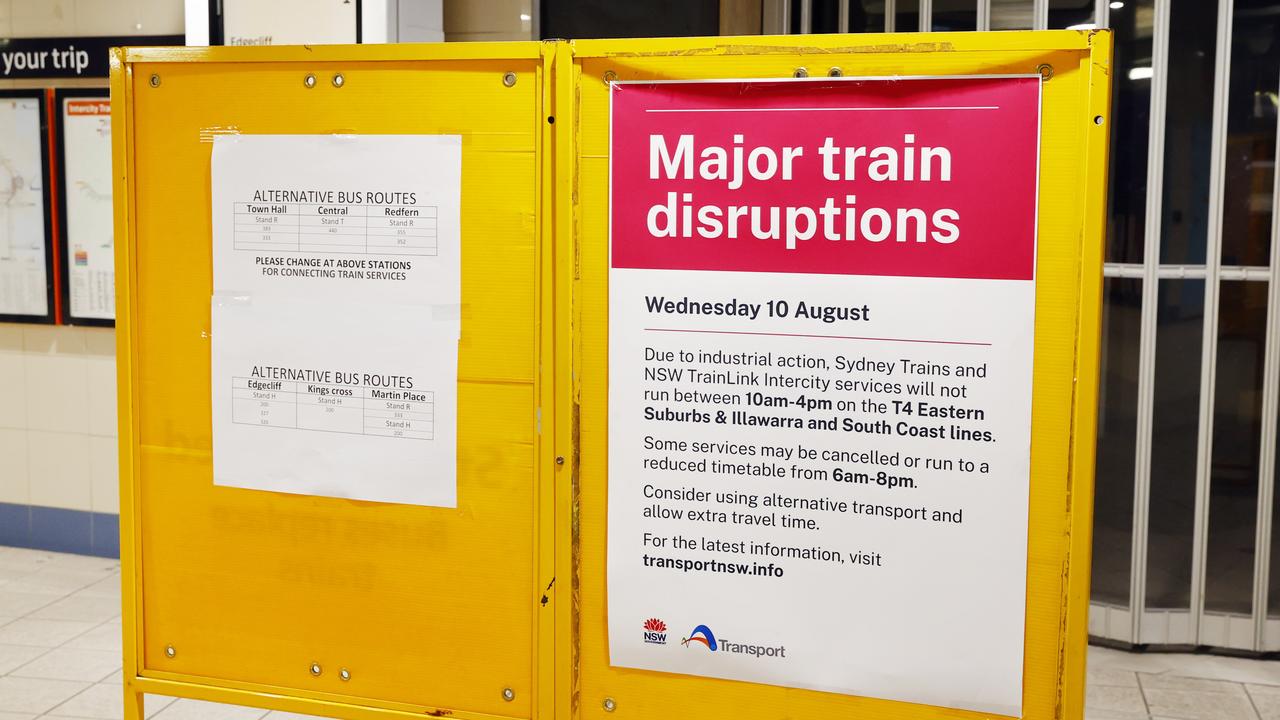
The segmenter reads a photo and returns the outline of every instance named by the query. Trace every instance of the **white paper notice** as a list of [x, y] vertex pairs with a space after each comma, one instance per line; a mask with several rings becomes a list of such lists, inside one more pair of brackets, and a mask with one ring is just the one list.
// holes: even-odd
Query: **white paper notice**
[[67, 98], [63, 100], [63, 144], [65, 175], [66, 222], [69, 313], [73, 319], [115, 319], [115, 304], [110, 99], [102, 98]]
[[49, 314], [49, 277], [42, 153], [40, 103], [38, 97], [0, 98], [0, 315], [42, 317]]
[[386, 502], [456, 507], [456, 396], [460, 290], [460, 205], [461, 145], [459, 136], [219, 136], [213, 149], [214, 296], [212, 306], [212, 373], [214, 480], [219, 485]]
[[748, 81], [627, 83], [612, 86], [608, 408], [608, 610], [610, 663], [616, 666], [723, 678], [1014, 716], [1022, 711], [1035, 307], [1036, 217], [1040, 79], [1034, 76], [805, 83]]

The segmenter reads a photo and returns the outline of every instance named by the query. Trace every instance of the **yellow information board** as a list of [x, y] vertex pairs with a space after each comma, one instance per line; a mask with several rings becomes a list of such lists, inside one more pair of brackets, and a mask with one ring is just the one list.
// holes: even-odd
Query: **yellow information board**
[[[115, 110], [121, 281], [119, 346], [123, 555], [126, 577], [127, 672], [131, 688], [324, 714], [364, 707], [418, 715], [445, 712], [461, 717], [550, 715], [551, 677], [545, 668], [553, 648], [550, 602], [539, 602], [552, 581], [553, 479], [557, 472], [547, 427], [552, 421], [549, 327], [550, 258], [544, 241], [546, 64], [541, 44], [352, 48], [129, 50], [116, 53], [113, 92]], [[210, 167], [213, 139], [222, 134], [454, 134], [462, 136], [462, 325], [458, 365], [458, 506], [456, 510], [241, 490], [212, 484], [210, 381], [211, 218]]]
[[[1030, 501], [1022, 717], [1082, 718], [1110, 81], [1109, 33], [1051, 32], [729, 38], [349, 47], [124, 49], [113, 55], [117, 246], [126, 717], [140, 720], [144, 692], [338, 717], [450, 717], [977, 718], [979, 713], [836, 694], [611, 666], [607, 632], [606, 547], [610, 81], [776, 79], [833, 74], [855, 77], [1042, 75]], [[214, 138], [232, 134], [433, 134], [462, 136], [461, 331], [458, 366], [457, 509], [424, 507], [246, 490], [213, 485], [210, 368], [212, 265], [210, 170]]]

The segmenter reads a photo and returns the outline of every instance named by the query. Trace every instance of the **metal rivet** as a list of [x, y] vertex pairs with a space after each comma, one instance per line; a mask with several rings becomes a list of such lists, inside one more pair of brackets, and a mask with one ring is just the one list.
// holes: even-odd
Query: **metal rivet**
[[1095, 125], [1101, 125], [1104, 123], [1104, 119], [1102, 115], [1098, 115], [1094, 117], [1094, 121]]
[[313, 88], [316, 84], [316, 76], [313, 74], [307, 74], [304, 79], [304, 86], [309, 89]]
[[343, 73], [338, 73], [333, 76], [332, 83], [335, 88], [340, 88], [344, 86], [345, 80]]
[[160, 87], [161, 82], [160, 75], [153, 73], [150, 77], [149, 83], [152, 88]]
[[502, 692], [502, 696], [504, 700], [509, 702], [514, 700], [515, 696], [514, 691], [510, 688], [504, 688]]
[[804, 67], [799, 67], [794, 70], [793, 76], [796, 78], [805, 78], [809, 77], [809, 71]]
[[167, 645], [165, 649], [165, 655], [169, 658], [174, 658], [176, 655], [176, 648], [172, 645]]
[[616, 701], [612, 698], [607, 697], [602, 701], [603, 709], [607, 712], [613, 712], [616, 708]]
[[563, 465], [565, 461], [564, 457], [562, 456], [557, 456], [555, 460], [556, 464], [559, 465]]
[[840, 67], [831, 67], [828, 71], [828, 77], [842, 77], [844, 73]]
[[340, 679], [343, 681], [349, 681], [351, 677], [350, 671], [346, 668], [341, 668], [339, 674]]
[[516, 84], [517, 78], [517, 74], [511, 71], [509, 71], [503, 74], [503, 82], [504, 86], [508, 87], [512, 87]]
[[603, 74], [603, 79], [606, 83], [610, 83], [616, 81], [618, 76], [615, 71], [609, 70]]
[[322, 672], [322, 668], [320, 664], [313, 662], [310, 667], [310, 671], [313, 676], [320, 676]]
[[1052, 78], [1054, 74], [1054, 70], [1052, 66], [1048, 64], [1041, 64], [1036, 67], [1036, 72], [1040, 74], [1043, 80], [1047, 81]]

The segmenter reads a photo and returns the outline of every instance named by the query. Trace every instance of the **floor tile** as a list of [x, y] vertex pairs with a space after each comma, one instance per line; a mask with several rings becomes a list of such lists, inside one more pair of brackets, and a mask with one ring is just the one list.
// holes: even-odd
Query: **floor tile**
[[9, 677], [0, 677], [0, 711], [41, 714], [50, 710], [86, 688], [89, 684], [68, 681]]
[[110, 574], [105, 578], [87, 587], [80, 591], [81, 594], [115, 598], [118, 600], [121, 595], [121, 579], [118, 571]]
[[1090, 686], [1086, 687], [1086, 706], [1093, 711], [1124, 715], [1128, 714], [1137, 717], [1145, 717], [1147, 710], [1141, 690], [1137, 687]]
[[1257, 720], [1258, 716], [1248, 696], [1241, 690], [1240, 694], [1230, 693], [1220, 693], [1191, 690], [1159, 689], [1148, 689], [1144, 687], [1143, 692], [1152, 716], [1165, 716], [1188, 720]]
[[1150, 720], [1150, 716], [1144, 712], [1140, 713], [1104, 711], [1087, 707], [1085, 713], [1085, 720]]
[[0, 595], [0, 615], [21, 617], [40, 609], [59, 600], [60, 595], [56, 593], [38, 593], [10, 591], [6, 588]]
[[66, 594], [85, 589], [113, 576], [110, 572], [70, 570], [54, 567], [26, 574], [7, 583], [3, 588], [3, 592], [53, 593]]
[[10, 676], [80, 681], [95, 683], [104, 679], [120, 668], [122, 660], [119, 653], [64, 647], [58, 647], [12, 671]]
[[172, 697], [153, 695], [144, 695], [144, 702], [145, 718], [151, 718], [178, 700]]
[[48, 648], [57, 647], [69, 641], [79, 635], [95, 627], [96, 623], [20, 618], [0, 628], [0, 644], [28, 645]]
[[184, 698], [176, 701], [155, 715], [156, 720], [257, 720], [267, 714], [265, 710], [193, 700]]
[[113, 598], [79, 594], [69, 595], [30, 614], [29, 617], [36, 619], [63, 620], [99, 623], [121, 615], [120, 602]]
[[121, 668], [100, 682], [118, 685], [123, 685], [123, 672]]
[[37, 716], [33, 714], [19, 713], [0, 711], [0, 720], [34, 720]]
[[26, 664], [49, 650], [45, 648], [20, 645], [0, 645], [0, 676], [6, 675], [11, 671]]
[[99, 720], [120, 720], [123, 716], [123, 686], [97, 684], [90, 687], [49, 711], [48, 716], [82, 718], [89, 718]]
[[1089, 667], [1087, 673], [1087, 686], [1139, 687], [1136, 673], [1132, 671], [1103, 667], [1097, 668]]
[[[118, 684], [95, 684], [53, 709], [44, 718], [77, 718], [93, 720], [120, 720], [123, 716], [123, 687]], [[146, 717], [150, 718], [170, 705], [175, 699], [170, 697], [151, 695], [146, 695], [144, 701]]]
[[122, 627], [119, 620], [112, 620], [104, 623], [73, 639], [66, 643], [67, 647], [113, 652], [119, 655], [122, 651]]
[[61, 553], [49, 553], [51, 563], [57, 567], [67, 570], [118, 572], [120, 568], [120, 563], [118, 559]]
[[1262, 720], [1280, 720], [1280, 687], [1265, 685], [1247, 685], [1246, 689], [1258, 713]]
[[1206, 693], [1223, 693], [1240, 696], [1244, 694], [1244, 688], [1242, 684], [1230, 681], [1192, 677], [1185, 677], [1166, 673], [1157, 675], [1155, 674], [1139, 673], [1140, 684], [1144, 691], [1153, 690], [1167, 690], [1190, 691]]

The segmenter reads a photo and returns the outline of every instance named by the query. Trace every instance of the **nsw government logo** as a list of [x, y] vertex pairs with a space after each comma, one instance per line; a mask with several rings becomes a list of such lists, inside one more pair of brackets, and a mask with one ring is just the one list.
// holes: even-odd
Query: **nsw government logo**
[[666, 634], [667, 626], [663, 620], [655, 618], [649, 618], [643, 623], [644, 633], [644, 642], [654, 644], [666, 644]]

